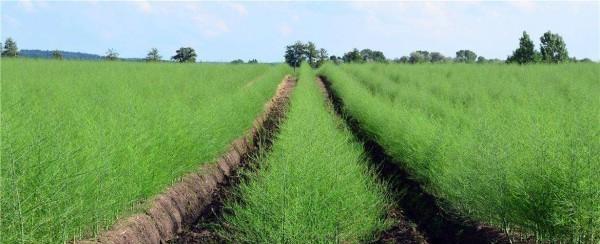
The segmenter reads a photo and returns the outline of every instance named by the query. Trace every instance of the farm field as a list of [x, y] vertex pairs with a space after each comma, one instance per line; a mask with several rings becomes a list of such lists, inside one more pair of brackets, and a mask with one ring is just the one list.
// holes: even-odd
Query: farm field
[[336, 118], [327, 108], [324, 98], [315, 81], [315, 73], [307, 64], [300, 67], [298, 84], [292, 96], [288, 113], [270, 153], [258, 159], [263, 168], [256, 173], [251, 173], [250, 180], [241, 183], [236, 192], [241, 200], [226, 203], [226, 208], [232, 211], [223, 217], [221, 234], [234, 243], [295, 243], [316, 242], [327, 243], [332, 242], [353, 243], [372, 240], [388, 226], [384, 216], [390, 204], [390, 200], [382, 185], [377, 180], [366, 164], [362, 149], [340, 119]]
[[292, 69], [283, 65], [240, 65], [108, 62], [32, 60], [26, 59], [3, 59], [1, 65], [2, 76], [0, 194], [0, 243], [56, 243], [89, 237], [113, 224], [116, 218], [142, 210], [146, 199], [160, 192], [185, 173], [196, 170], [200, 163], [212, 160], [225, 150], [229, 143], [249, 128], [282, 79]]
[[336, 66], [327, 64], [319, 70], [319, 75], [325, 76], [332, 84], [332, 89], [343, 101], [344, 111], [358, 121], [362, 130], [375, 140], [429, 191], [466, 216], [512, 231], [535, 234], [537, 238], [557, 241], [595, 243], [600, 233], [600, 182], [596, 179], [600, 168], [600, 100], [600, 66], [595, 64], [531, 65], [466, 65], [462, 64], [412, 65], [377, 64]]

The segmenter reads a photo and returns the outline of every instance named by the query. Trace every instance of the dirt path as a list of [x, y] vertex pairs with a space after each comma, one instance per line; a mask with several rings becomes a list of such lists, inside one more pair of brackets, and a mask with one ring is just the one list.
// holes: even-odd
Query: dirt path
[[249, 164], [255, 155], [269, 148], [280, 123], [283, 119], [289, 102], [290, 95], [295, 85], [296, 80], [287, 75], [278, 87], [275, 95], [265, 106], [263, 113], [254, 121], [253, 126], [246, 134], [232, 142], [229, 150], [213, 163], [202, 164], [198, 171], [184, 176], [180, 182], [173, 185], [157, 196], [150, 202], [150, 206], [145, 213], [137, 214], [121, 220], [108, 230], [100, 234], [97, 239], [89, 240], [75, 240], [74, 243], [163, 243], [176, 242], [190, 236], [203, 243], [210, 241], [213, 236], [201, 230], [197, 233], [193, 231], [195, 224], [201, 221], [207, 221], [217, 216], [221, 208], [223, 200], [227, 195], [228, 190], [239, 180], [236, 172], [242, 167], [253, 167]]
[[[410, 175], [395, 162], [376, 141], [372, 140], [360, 127], [359, 123], [349, 115], [342, 112], [343, 102], [333, 91], [326, 77], [319, 77], [318, 82], [322, 82], [327, 92], [326, 96], [330, 99], [337, 114], [344, 119], [353, 133], [363, 144], [365, 150], [380, 178], [389, 184], [389, 190], [393, 195], [398, 206], [387, 214], [397, 222], [394, 227], [381, 235], [377, 243], [412, 243], [404, 239], [412, 233], [423, 233], [424, 239], [419, 241], [434, 243], [511, 243], [509, 237], [502, 231], [465, 218], [457, 214], [452, 209], [444, 208], [447, 204], [442, 205], [441, 201], [425, 191], [419, 183], [412, 179]], [[529, 242], [522, 240], [516, 242]]]

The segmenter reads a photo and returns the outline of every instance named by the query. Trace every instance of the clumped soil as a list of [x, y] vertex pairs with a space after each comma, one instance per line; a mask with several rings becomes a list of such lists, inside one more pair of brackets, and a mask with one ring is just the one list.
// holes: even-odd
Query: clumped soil
[[251, 166], [252, 158], [259, 153], [269, 149], [273, 138], [278, 130], [278, 126], [284, 118], [290, 96], [296, 81], [287, 75], [279, 86], [275, 95], [265, 106], [264, 112], [254, 121], [252, 129], [242, 137], [235, 140], [230, 144], [230, 149], [215, 162], [201, 166], [198, 172], [188, 174], [179, 182], [170, 187], [164, 192], [156, 196], [145, 213], [135, 215], [121, 220], [109, 230], [100, 234], [98, 238], [93, 240], [74, 240], [75, 243], [214, 243], [223, 241], [209, 228], [204, 228], [216, 222], [222, 213], [224, 199], [229, 198], [229, 190], [240, 181], [239, 168]]
[[[362, 144], [376, 171], [381, 179], [389, 185], [389, 189], [393, 194], [398, 207], [404, 210], [392, 209], [388, 215], [397, 222], [395, 226], [381, 234], [380, 238], [375, 242], [380, 243], [423, 243], [427, 242], [434, 243], [528, 243], [535, 242], [531, 239], [518, 236], [510, 236], [498, 229], [466, 218], [458, 214], [440, 199], [425, 191], [419, 182], [415, 181], [407, 171], [401, 167], [402, 163], [397, 161], [385, 153], [385, 149], [360, 128], [359, 122], [350, 115], [343, 112], [343, 102], [330, 87], [331, 83], [326, 78], [320, 75], [319, 80], [327, 92], [326, 96], [330, 99], [337, 114], [344, 119], [349, 128]], [[403, 239], [405, 235], [412, 233], [423, 233], [422, 239], [408, 240]], [[406, 216], [409, 220], [402, 220], [394, 217], [398, 214]]]
[[[247, 174], [240, 170], [242, 168], [252, 172], [259, 170], [260, 164], [254, 159], [259, 158], [259, 154], [267, 153], [271, 148], [274, 137], [278, 133], [280, 124], [285, 118], [285, 112], [287, 109], [291, 92], [295, 85], [296, 81], [293, 77], [288, 77], [284, 83], [278, 88], [278, 92], [275, 98], [267, 105], [266, 111], [271, 111], [262, 119], [257, 119], [259, 123], [255, 123], [256, 132], [253, 131], [254, 148], [240, 158], [240, 168], [232, 173], [217, 189], [213, 194], [213, 201], [204, 209], [195, 223], [184, 228], [175, 239], [171, 240], [167, 243], [224, 243], [229, 242], [227, 238], [220, 235], [217, 229], [221, 227], [221, 217], [228, 211], [224, 207], [224, 202], [235, 200], [236, 195], [232, 192], [240, 182], [248, 179]], [[263, 124], [260, 126], [256, 126], [258, 124]]]

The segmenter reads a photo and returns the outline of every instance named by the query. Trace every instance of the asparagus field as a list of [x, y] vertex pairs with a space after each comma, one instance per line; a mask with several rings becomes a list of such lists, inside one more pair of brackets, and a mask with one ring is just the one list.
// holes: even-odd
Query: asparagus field
[[0, 171], [0, 243], [56, 243], [89, 237], [113, 224], [116, 218], [140, 211], [145, 208], [145, 200], [160, 192], [185, 173], [196, 170], [200, 163], [214, 159], [223, 152], [231, 141], [252, 126], [253, 119], [263, 110], [263, 105], [273, 94], [278, 84], [290, 68], [286, 66], [252, 65], [237, 66], [231, 65], [153, 63], [62, 61], [53, 61], [18, 59], [3, 59], [1, 67], [2, 79], [2, 122], [1, 127], [2, 145]]
[[[359, 242], [454, 243], [466, 240], [506, 243], [510, 240], [596, 243], [600, 232], [600, 184], [596, 177], [600, 171], [600, 66], [596, 64], [529, 65], [479, 64], [402, 65], [398, 64], [325, 64], [316, 71], [304, 63], [294, 75], [299, 78], [295, 89], [290, 67], [282, 65], [252, 65], [58, 61], [3, 58], [1, 92], [0, 243], [54, 243], [87, 240], [110, 243], [101, 239], [106, 232], [127, 244], [126, 232], [119, 228], [118, 221], [141, 212], [152, 218], [156, 242], [202, 243], [211, 238], [230, 243], [355, 243]], [[413, 216], [404, 217], [401, 201], [413, 201], [422, 215], [449, 215], [427, 208], [429, 203], [401, 196], [423, 195], [425, 191], [442, 210], [468, 219], [471, 229], [491, 228], [490, 238], [443, 239], [436, 236]], [[148, 210], [152, 199], [172, 185], [182, 183], [192, 194], [180, 194], [182, 201], [167, 199], [167, 207], [159, 205], [166, 221]], [[404, 176], [386, 178], [384, 155], [420, 188], [395, 189]], [[473, 234], [433, 220], [434, 232], [446, 232], [447, 236]], [[182, 215], [191, 201], [202, 207], [201, 218]], [[184, 175], [197, 172], [203, 162], [215, 170], [187, 181]], [[268, 135], [269, 146], [261, 147], [262, 140], [240, 137], [247, 133]], [[370, 149], [364, 135], [383, 149], [380, 156]], [[241, 170], [228, 168], [232, 160], [240, 164]], [[320, 91], [320, 78], [327, 79], [327, 86]], [[137, 228], [139, 240], [144, 240], [143, 228]], [[260, 115], [266, 107], [274, 117]], [[212, 226], [196, 233], [193, 227]], [[265, 122], [264, 131], [255, 128]]]
[[361, 146], [356, 143], [341, 121], [327, 111], [323, 95], [317, 87], [314, 74], [308, 65], [303, 65], [300, 70], [298, 85], [292, 97], [290, 110], [270, 153], [264, 158], [259, 160], [265, 168], [239, 187], [239, 191], [241, 202], [231, 202], [226, 207], [232, 210], [232, 214], [224, 216], [224, 236], [229, 236], [234, 243], [295, 243], [318, 242], [330, 243], [334, 242], [353, 243], [363, 240], [371, 240], [379, 232], [384, 230], [386, 226], [384, 215], [389, 205], [389, 200], [383, 188], [376, 180], [363, 158]]
[[360, 127], [429, 191], [466, 216], [504, 228], [508, 232], [536, 234], [538, 239], [571, 242], [596, 242], [600, 233], [600, 183], [597, 179], [600, 168], [600, 100], [600, 67], [596, 64], [544, 65], [517, 66], [513, 65], [393, 65], [376, 64], [372, 65], [326, 65], [318, 72], [329, 80], [334, 91], [343, 101], [344, 111], [358, 121]]

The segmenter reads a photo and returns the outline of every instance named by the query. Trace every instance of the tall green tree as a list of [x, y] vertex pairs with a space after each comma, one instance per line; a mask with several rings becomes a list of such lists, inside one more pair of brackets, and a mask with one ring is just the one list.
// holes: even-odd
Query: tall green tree
[[196, 62], [196, 58], [197, 56], [194, 49], [190, 47], [181, 47], [180, 49], [176, 50], [176, 55], [172, 56], [172, 58], [171, 59], [181, 63], [186, 63], [190, 62], [192, 63]]
[[56, 50], [52, 51], [52, 58], [54, 59], [61, 60], [63, 59], [63, 55], [59, 50]]
[[258, 63], [257, 59], [250, 59], [250, 61], [249, 59], [247, 63], [250, 64], [257, 64]]
[[341, 58], [335, 55], [331, 55], [329, 58], [329, 60], [333, 62], [335, 64], [340, 64], [342, 62]]
[[288, 46], [286, 46], [286, 51], [284, 56], [285, 60], [286, 63], [295, 69], [296, 68], [300, 66], [302, 62], [306, 60], [306, 45], [305, 45], [300, 41], [298, 41], [293, 44]]
[[446, 59], [446, 57], [439, 52], [431, 52], [430, 55], [430, 59], [432, 63], [444, 62]]
[[146, 59], [146, 61], [151, 62], [157, 62], [161, 60], [162, 58], [162, 57], [159, 53], [158, 49], [156, 48], [152, 48], [148, 53]]
[[113, 61], [118, 59], [119, 54], [113, 49], [108, 49], [106, 53], [105, 59], [110, 60], [108, 61]]
[[473, 63], [476, 61], [477, 57], [476, 53], [470, 50], [460, 50], [456, 52], [456, 56], [455, 61], [458, 62], [469, 63]]
[[427, 51], [418, 50], [411, 53], [410, 53], [409, 57], [408, 62], [412, 64], [421, 63], [426, 63], [431, 61], [431, 57], [429, 52]]
[[360, 63], [364, 62], [364, 59], [358, 49], [354, 48], [353, 50], [344, 54], [342, 58], [344, 62], [349, 63]]
[[328, 54], [326, 49], [322, 48], [320, 48], [318, 52], [317, 65], [317, 67], [319, 67], [324, 64], [327, 60], [329, 60]]
[[534, 44], [527, 33], [524, 30], [522, 36], [519, 40], [519, 46], [507, 60], [507, 62], [511, 63], [515, 62], [520, 64], [533, 63], [536, 61], [536, 52], [534, 48]]
[[308, 62], [313, 68], [317, 67], [317, 61], [319, 53], [318, 52], [315, 44], [314, 43], [309, 41], [307, 45], [305, 47], [305, 52]]
[[478, 57], [476, 62], [479, 64], [486, 63], [487, 61], [487, 59], [485, 57], [481, 56]]
[[541, 41], [541, 45], [540, 49], [541, 53], [541, 57], [544, 62], [551, 63], [558, 63], [565, 62], [569, 61], [568, 52], [566, 48], [566, 45], [563, 39], [560, 35], [549, 32], [544, 33], [540, 39]]
[[4, 47], [2, 51], [1, 55], [5, 57], [17, 57], [19, 53], [18, 48], [16, 43], [11, 37], [7, 38], [4, 44]]
[[387, 62], [385, 55], [380, 51], [368, 49], [364, 49], [360, 51], [360, 53], [362, 57], [365, 62], [378, 62], [382, 63]]

